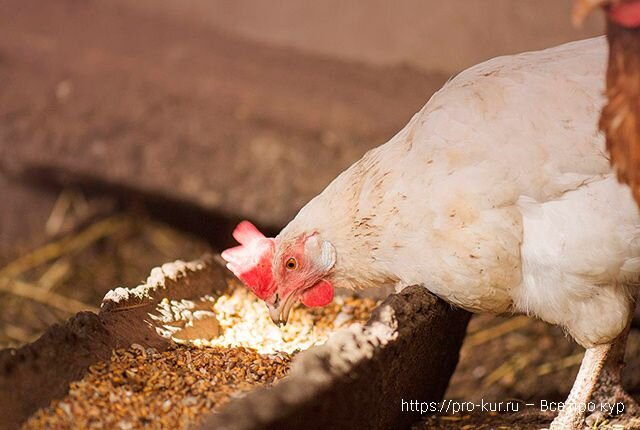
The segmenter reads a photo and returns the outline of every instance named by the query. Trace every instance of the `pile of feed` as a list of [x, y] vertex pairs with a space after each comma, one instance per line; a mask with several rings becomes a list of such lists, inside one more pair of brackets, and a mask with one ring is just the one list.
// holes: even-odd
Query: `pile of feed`
[[110, 361], [94, 364], [82, 380], [72, 383], [68, 394], [64, 399], [53, 401], [49, 407], [40, 410], [27, 421], [22, 429], [117, 429], [124, 430], [140, 428], [173, 429], [186, 428], [197, 421], [200, 416], [214, 408], [224, 405], [231, 397], [240, 395], [258, 385], [269, 385], [286, 375], [292, 356], [285, 353], [266, 356], [245, 348], [222, 348], [218, 347], [202, 349], [181, 346], [161, 353], [138, 345], [130, 349], [114, 351]]
[[230, 294], [221, 297], [214, 303], [214, 311], [222, 332], [220, 336], [209, 340], [197, 339], [192, 342], [198, 346], [242, 346], [255, 349], [261, 353], [287, 352], [291, 354], [325, 342], [334, 329], [350, 325], [355, 322], [366, 322], [377, 303], [371, 299], [339, 296], [328, 306], [316, 308], [307, 308], [301, 305], [292, 310], [287, 325], [278, 328], [271, 320], [264, 302], [257, 300], [253, 294], [245, 288], [235, 288]]
[[[76, 428], [99, 429], [186, 429], [198, 423], [205, 414], [222, 406], [234, 397], [241, 396], [257, 386], [270, 386], [286, 375], [291, 361], [297, 352], [325, 341], [333, 330], [357, 322], [365, 322], [377, 304], [374, 300], [364, 298], [338, 297], [328, 307], [311, 309], [300, 306], [292, 311], [289, 323], [281, 329], [274, 325], [269, 318], [265, 305], [243, 288], [233, 288], [228, 294], [207, 302], [219, 325], [217, 337], [184, 339], [169, 351], [160, 352], [137, 345], [129, 349], [115, 351], [109, 361], [93, 364], [83, 379], [71, 384], [69, 394], [37, 412], [24, 424], [23, 429], [69, 429]], [[175, 302], [165, 301], [158, 306], [162, 314], [189, 318], [200, 311], [186, 312], [190, 305], [185, 301]]]

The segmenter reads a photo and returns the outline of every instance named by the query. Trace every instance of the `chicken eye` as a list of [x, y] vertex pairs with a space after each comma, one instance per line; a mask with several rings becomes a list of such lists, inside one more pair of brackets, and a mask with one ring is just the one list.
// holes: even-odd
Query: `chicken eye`
[[286, 261], [285, 266], [288, 270], [293, 270], [297, 269], [298, 265], [298, 263], [296, 259], [292, 257]]

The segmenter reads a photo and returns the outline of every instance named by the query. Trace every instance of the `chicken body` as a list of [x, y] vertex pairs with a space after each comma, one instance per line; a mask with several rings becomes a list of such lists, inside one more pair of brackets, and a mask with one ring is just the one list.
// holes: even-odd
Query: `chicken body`
[[640, 216], [628, 189], [617, 182], [606, 155], [604, 139], [596, 126], [602, 106], [607, 52], [605, 38], [595, 38], [541, 51], [497, 58], [468, 69], [447, 83], [405, 127], [387, 143], [372, 150], [332, 182], [321, 194], [307, 204], [275, 240], [285, 242], [312, 231], [335, 246], [337, 257], [329, 279], [336, 286], [359, 288], [391, 283], [400, 288], [419, 283], [448, 302], [474, 312], [523, 312], [564, 327], [579, 343], [587, 348], [610, 342], [623, 331], [630, 318], [632, 286], [640, 276]]
[[372, 288], [393, 284], [399, 289], [418, 283], [452, 304], [474, 312], [525, 313], [562, 327], [587, 349], [575, 383], [563, 408], [550, 427], [554, 430], [576, 430], [583, 427], [585, 406], [592, 397], [611, 404], [622, 401], [630, 411], [634, 402], [621, 388], [621, 368], [627, 331], [640, 279], [640, 215], [629, 188], [619, 183], [607, 157], [605, 140], [597, 125], [604, 102], [607, 40], [595, 38], [536, 52], [497, 58], [466, 70], [448, 82], [401, 131], [387, 143], [372, 150], [333, 181], [322, 193], [307, 204], [276, 238], [266, 238], [248, 222], [241, 223], [233, 234], [242, 245], [222, 252], [229, 268], [266, 302], [275, 323], [284, 323], [296, 299], [308, 306], [324, 306], [333, 298], [333, 287]]

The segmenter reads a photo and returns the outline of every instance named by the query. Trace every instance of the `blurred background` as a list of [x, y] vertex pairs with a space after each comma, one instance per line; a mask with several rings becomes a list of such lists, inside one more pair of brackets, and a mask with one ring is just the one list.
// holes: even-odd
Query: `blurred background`
[[[389, 140], [450, 76], [469, 66], [495, 56], [542, 48], [602, 33], [603, 25], [596, 13], [580, 30], [569, 25], [570, 0], [455, 0], [443, 1], [421, 0], [349, 2], [330, 0], [322, 2], [287, 0], [264, 2], [253, 0], [81, 0], [39, 1], [1, 0], [0, 7], [0, 191], [3, 201], [0, 211], [0, 260], [5, 261], [47, 240], [79, 212], [109, 212], [111, 203], [136, 207], [216, 245], [225, 240], [230, 220], [247, 217], [275, 230], [283, 226], [301, 206], [368, 149]], [[49, 219], [55, 207], [60, 218]]]
[[[603, 23], [597, 13], [579, 30], [570, 25], [571, 0], [370, 0], [366, 2], [291, 0], [264, 2], [256, 0], [0, 0], [0, 347], [16, 346], [35, 340], [45, 328], [83, 309], [96, 309], [106, 291], [120, 285], [134, 286], [144, 280], [152, 267], [178, 258], [187, 260], [229, 244], [231, 227], [240, 219], [248, 218], [275, 233], [311, 198], [367, 150], [391, 138], [451, 75], [491, 57], [542, 48], [603, 33]], [[485, 317], [474, 320], [451, 394], [471, 400], [481, 392], [486, 398], [561, 398], [570, 385], [582, 353], [557, 330], [527, 319], [504, 320]], [[539, 349], [522, 352], [534, 337]]]
[[383, 0], [369, 0], [365, 2], [330, 0], [321, 2], [286, 0], [266, 3], [254, 0], [139, 0], [135, 2], [120, 0], [121, 4], [128, 5], [132, 3], [143, 12], [155, 11], [218, 29], [266, 44], [288, 47], [350, 61], [355, 61], [378, 65], [393, 65], [402, 64], [424, 70], [451, 74], [494, 56], [548, 47], [563, 42], [601, 34], [602, 26], [596, 15], [579, 31], [566, 23], [572, 2], [565, 0], [484, 0], [464, 1], [404, 0], [391, 3]]

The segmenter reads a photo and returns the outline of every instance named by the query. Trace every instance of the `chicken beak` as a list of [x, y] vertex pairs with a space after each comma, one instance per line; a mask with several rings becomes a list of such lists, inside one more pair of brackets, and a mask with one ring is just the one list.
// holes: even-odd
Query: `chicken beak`
[[269, 314], [274, 324], [275, 324], [280, 327], [286, 325], [287, 321], [282, 319], [281, 316], [281, 312], [279, 308], [271, 304], [267, 304]]
[[267, 306], [270, 316], [272, 320], [277, 326], [281, 327], [287, 324], [289, 318], [290, 312], [297, 300], [297, 294], [293, 293], [281, 300], [277, 294], [275, 295], [275, 299], [273, 303], [267, 302]]

